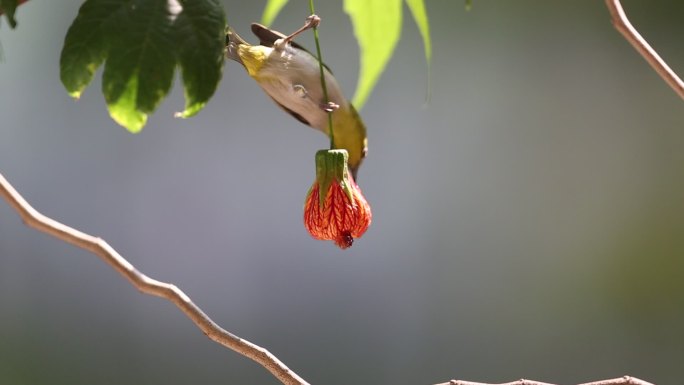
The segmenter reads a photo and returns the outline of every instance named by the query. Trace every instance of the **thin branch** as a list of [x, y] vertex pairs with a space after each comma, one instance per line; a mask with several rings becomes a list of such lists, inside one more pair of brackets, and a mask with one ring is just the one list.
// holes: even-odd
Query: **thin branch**
[[63, 241], [71, 244], [97, 255], [124, 277], [136, 288], [144, 293], [166, 299], [174, 304], [210, 339], [251, 359], [258, 363], [270, 372], [285, 385], [308, 385], [308, 383], [291, 370], [269, 351], [237, 336], [220, 327], [213, 321], [184, 293], [175, 285], [158, 281], [147, 276], [139, 271], [102, 239], [87, 234], [49, 218], [34, 209], [13, 187], [0, 173], [0, 194], [19, 215], [27, 225]]
[[[166, 299], [174, 304], [210, 339], [247, 357], [258, 363], [270, 372], [285, 385], [310, 385], [291, 370], [268, 350], [241, 338], [223, 329], [212, 320], [183, 292], [175, 285], [152, 279], [139, 271], [102, 239], [84, 233], [45, 216], [33, 208], [0, 173], [0, 194], [19, 215], [28, 226], [97, 255], [124, 277], [136, 288], [144, 293]], [[679, 96], [684, 99], [684, 83], [650, 46], [629, 22], [619, 0], [605, 0], [615, 27], [649, 63], [654, 69]], [[618, 378], [591, 382], [578, 385], [654, 385], [643, 380], [628, 376]], [[491, 384], [459, 380], [455, 380], [435, 385], [554, 385], [532, 380], [521, 379], [513, 382], [497, 384]], [[28, 1], [19, 0], [18, 5]]]
[[[0, 173], [0, 194], [19, 215], [27, 225], [63, 241], [71, 244], [97, 255], [128, 280], [135, 287], [143, 293], [164, 298], [175, 304], [206, 335], [212, 340], [257, 362], [270, 372], [285, 385], [310, 385], [291, 370], [269, 351], [237, 336], [220, 327], [213, 321], [184, 293], [175, 285], [158, 281], [148, 277], [139, 271], [102, 239], [86, 234], [47, 217], [34, 209]], [[579, 385], [654, 385], [638, 378], [625, 376], [618, 378], [585, 383]], [[435, 385], [554, 385], [542, 382], [523, 379], [500, 384], [490, 384], [459, 380], [455, 380]]]
[[[328, 133], [330, 137], [330, 149], [335, 149], [335, 139], [332, 114], [334, 110], [330, 101], [326, 82], [324, 72], [324, 68], [317, 25], [314, 25], [313, 32], [316, 49], [320, 77], [320, 81], [323, 92], [325, 105], [330, 106], [327, 110], [326, 108], [328, 120]], [[312, 17], [316, 16], [314, 6], [314, 0], [309, 0], [309, 9]]]
[[623, 9], [619, 0], [606, 0], [606, 5], [610, 13], [613, 25], [652, 67], [661, 78], [684, 100], [684, 83], [637, 31], [632, 25], [628, 19]]
[[[654, 385], [638, 378], [627, 376], [617, 378], [580, 384], [578, 385]], [[458, 380], [451, 380], [451, 381], [434, 385], [554, 385], [547, 383], [531, 380], [521, 379], [516, 381], [498, 384], [491, 384]]]

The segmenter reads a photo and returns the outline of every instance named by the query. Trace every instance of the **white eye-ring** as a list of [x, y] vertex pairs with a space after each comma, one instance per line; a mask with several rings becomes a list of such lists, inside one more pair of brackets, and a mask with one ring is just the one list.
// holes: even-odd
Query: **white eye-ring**
[[296, 84], [292, 86], [294, 93], [301, 98], [305, 98], [308, 97], [308, 93], [305, 88], [305, 87], [299, 84]]

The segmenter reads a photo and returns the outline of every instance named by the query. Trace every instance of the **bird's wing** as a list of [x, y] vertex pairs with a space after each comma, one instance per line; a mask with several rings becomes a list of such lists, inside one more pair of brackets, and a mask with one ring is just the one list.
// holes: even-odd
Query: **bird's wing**
[[[261, 24], [257, 23], [251, 23], [251, 29], [255, 36], [259, 38], [261, 45], [269, 47], [273, 47], [273, 45], [276, 40], [286, 38], [287, 36], [278, 31], [273, 30]], [[293, 40], [289, 43], [294, 47], [307, 53], [313, 57], [316, 58], [312, 53], [302, 46]], [[332, 75], [332, 71], [324, 62], [323, 65]]]

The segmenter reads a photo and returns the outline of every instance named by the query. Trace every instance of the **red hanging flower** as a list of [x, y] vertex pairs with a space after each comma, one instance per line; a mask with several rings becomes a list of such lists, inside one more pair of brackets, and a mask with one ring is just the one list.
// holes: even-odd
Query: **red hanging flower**
[[309, 233], [316, 239], [334, 241], [336, 245], [343, 249], [350, 247], [353, 243], [354, 238], [359, 238], [364, 234], [371, 222], [372, 218], [371, 208], [348, 170], [348, 154], [346, 150], [319, 150], [316, 155], [316, 171], [317, 177], [307, 195], [304, 211], [304, 223]]

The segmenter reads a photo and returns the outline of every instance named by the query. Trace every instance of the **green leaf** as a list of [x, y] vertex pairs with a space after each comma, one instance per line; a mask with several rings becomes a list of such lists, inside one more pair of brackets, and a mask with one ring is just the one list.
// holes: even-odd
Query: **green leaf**
[[214, 9], [220, 9], [219, 1], [208, 1], [182, 0], [184, 10], [176, 20], [176, 43], [178, 47], [178, 56], [184, 83], [185, 102], [185, 110], [175, 116], [186, 118], [194, 115], [202, 109], [214, 93], [221, 78], [223, 68], [225, 37], [225, 19], [222, 12], [215, 12]]
[[393, 53], [400, 36], [402, 19], [402, 0], [344, 0], [344, 10], [351, 18], [355, 34], [360, 46], [360, 74], [355, 94], [353, 98], [353, 104], [360, 109], [367, 99]]
[[147, 120], [147, 114], [139, 111], [136, 107], [136, 103], [138, 87], [138, 76], [136, 74], [129, 79], [118, 99], [110, 103], [108, 101], [108, 107], [111, 117], [119, 124], [127, 128], [132, 133], [137, 133], [141, 131]]
[[424, 3], [424, 0], [405, 0], [419, 29], [423, 41], [426, 61], [429, 67], [431, 61], [432, 53], [431, 39], [428, 18]]
[[132, 132], [139, 132], [146, 121], [146, 114], [152, 112], [168, 93], [172, 83], [175, 66], [174, 42], [171, 34], [173, 9], [167, 8], [167, 0], [146, 0], [138, 2], [134, 7], [127, 6], [112, 20], [111, 33], [108, 37], [109, 43], [102, 84], [104, 95], [112, 118]]
[[71, 97], [79, 98], [84, 89], [90, 84], [96, 70], [104, 61], [108, 54], [108, 40], [112, 34], [111, 31], [122, 13], [126, 12], [127, 2], [123, 1], [86, 1], [81, 7], [77, 16], [68, 31], [65, 40], [60, 59], [60, 79]]
[[0, 0], [0, 15], [4, 13], [7, 19], [9, 24], [12, 29], [16, 28], [17, 24], [15, 17], [16, 9], [20, 1], [16, 0]]
[[428, 79], [427, 83], [426, 100], [429, 99], [430, 92], [431, 74], [430, 68], [431, 68], [432, 49], [430, 31], [428, 18], [424, 3], [424, 0], [405, 0], [419, 29], [424, 45], [424, 52], [426, 60], [427, 76]]
[[268, 0], [266, 5], [262, 16], [261, 23], [267, 26], [271, 25], [281, 10], [288, 2], [288, 0]]
[[148, 114], [153, 112], [167, 95], [171, 87], [176, 66], [180, 66], [182, 74], [186, 99], [186, 109], [179, 116], [187, 117], [197, 113], [214, 93], [222, 74], [225, 24], [225, 16], [217, 0], [86, 0], [68, 31], [60, 60], [61, 79], [70, 96], [78, 98], [91, 81], [97, 68], [104, 62], [103, 91], [112, 119], [132, 132], [139, 132], [146, 122]]

